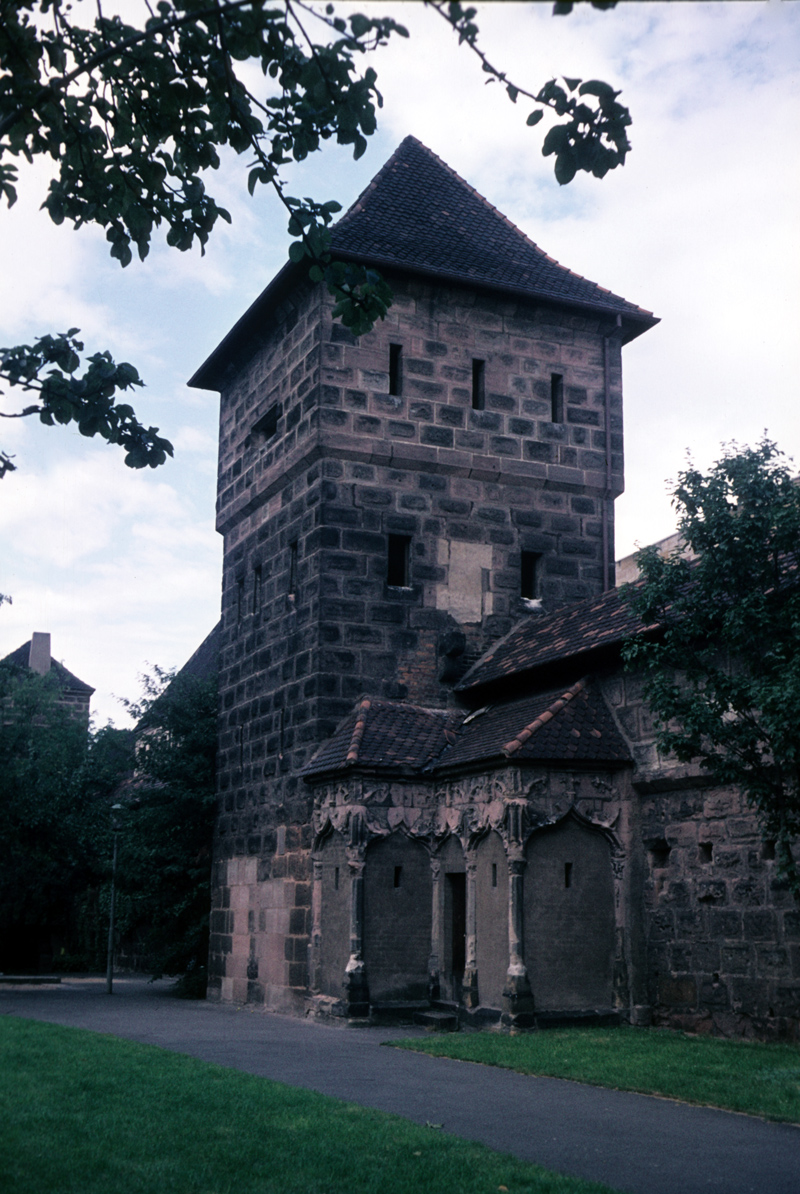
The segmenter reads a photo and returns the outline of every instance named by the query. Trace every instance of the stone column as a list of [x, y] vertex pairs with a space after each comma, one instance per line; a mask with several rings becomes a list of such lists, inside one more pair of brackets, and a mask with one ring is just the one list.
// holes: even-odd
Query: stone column
[[428, 996], [431, 1001], [437, 1001], [440, 997], [440, 965], [439, 950], [441, 938], [441, 862], [439, 858], [431, 856], [432, 895], [431, 947], [428, 966]]
[[518, 805], [510, 805], [508, 809], [508, 877], [509, 889], [508, 912], [509, 964], [503, 994], [503, 1006], [502, 1023], [509, 1027], [523, 1027], [532, 1023], [534, 1002], [524, 958], [524, 934], [523, 913], [524, 875], [526, 864], [522, 842], [523, 809]]
[[348, 867], [350, 875], [351, 896], [350, 909], [350, 956], [346, 967], [343, 984], [346, 1014], [351, 1017], [365, 1017], [369, 1015], [369, 994], [363, 952], [364, 896], [364, 874], [365, 862], [363, 849], [359, 849], [355, 855], [348, 849]]
[[313, 871], [312, 894], [312, 919], [311, 936], [308, 951], [308, 963], [309, 987], [312, 994], [319, 994], [321, 987], [321, 952], [322, 936], [321, 923], [322, 901], [322, 875], [323, 865], [321, 860], [314, 858], [312, 862]]
[[476, 931], [476, 877], [477, 863], [473, 852], [466, 862], [466, 930], [465, 953], [465, 969], [462, 987], [462, 1000], [465, 1006], [470, 1009], [476, 1008], [479, 1003], [477, 962], [476, 957], [477, 936]]

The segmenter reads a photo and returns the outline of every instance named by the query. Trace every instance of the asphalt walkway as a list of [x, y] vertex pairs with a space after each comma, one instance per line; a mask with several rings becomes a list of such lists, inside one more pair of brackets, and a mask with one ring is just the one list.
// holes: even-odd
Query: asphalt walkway
[[530, 1077], [502, 1070], [380, 1047], [383, 1041], [421, 1033], [417, 1030], [339, 1028], [254, 1010], [173, 998], [166, 983], [151, 984], [139, 979], [117, 979], [111, 998], [100, 979], [69, 979], [50, 987], [3, 987], [0, 978], [0, 1012], [95, 1030], [185, 1053], [215, 1063], [393, 1113], [419, 1123], [441, 1124], [444, 1130], [560, 1172], [603, 1182], [629, 1194], [800, 1194], [800, 1128], [636, 1094], [595, 1088], [564, 1080]]

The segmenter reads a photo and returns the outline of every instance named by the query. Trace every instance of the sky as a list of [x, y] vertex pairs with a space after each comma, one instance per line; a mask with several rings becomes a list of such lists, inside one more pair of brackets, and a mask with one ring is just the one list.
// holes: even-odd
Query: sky
[[[617, 558], [668, 535], [676, 525], [667, 484], [691, 457], [706, 468], [729, 442], [755, 444], [765, 430], [800, 467], [800, 5], [796, 0], [623, 3], [607, 13], [582, 6], [569, 17], [552, 17], [550, 3], [477, 5], [482, 48], [510, 79], [534, 91], [552, 76], [601, 78], [619, 89], [633, 116], [629, 162], [600, 181], [583, 175], [561, 188], [540, 148], [546, 122], [531, 130], [524, 123], [530, 107], [512, 104], [499, 86], [486, 86], [479, 65], [436, 14], [417, 3], [385, 4], [361, 5], [396, 17], [412, 35], [373, 55], [384, 100], [378, 130], [362, 160], [335, 144], [291, 171], [289, 192], [351, 204], [406, 134], [418, 137], [556, 260], [660, 316], [662, 322], [623, 350], [627, 490], [617, 503]], [[135, 364], [148, 385], [134, 399], [138, 416], [174, 442], [176, 458], [157, 470], [128, 470], [119, 449], [29, 420], [1, 420], [0, 446], [14, 454], [17, 470], [0, 482], [0, 590], [14, 599], [0, 607], [0, 658], [40, 631], [51, 632], [53, 656], [97, 690], [92, 705], [97, 723], [129, 724], [120, 699], [139, 695], [139, 676], [152, 665], [180, 668], [219, 619], [222, 541], [214, 529], [218, 395], [189, 389], [184, 384], [285, 261], [289, 242], [283, 210], [267, 193], [246, 194], [247, 160], [228, 157], [208, 186], [234, 217], [213, 234], [206, 253], [179, 253], [158, 239], [146, 261], [123, 269], [109, 257], [102, 229], [55, 227], [39, 209], [50, 175], [40, 164], [22, 171], [17, 206], [0, 210], [0, 346], [29, 342], [36, 336], [79, 326], [88, 351], [106, 350]], [[139, 0], [119, 0], [131, 12]]]

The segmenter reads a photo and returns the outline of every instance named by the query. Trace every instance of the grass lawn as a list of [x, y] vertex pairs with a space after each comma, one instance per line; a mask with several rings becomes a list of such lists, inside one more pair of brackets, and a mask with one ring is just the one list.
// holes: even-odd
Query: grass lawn
[[523, 1073], [571, 1079], [594, 1085], [661, 1095], [683, 1101], [748, 1113], [777, 1121], [800, 1122], [800, 1046], [787, 1045], [690, 1036], [667, 1029], [608, 1028], [551, 1029], [511, 1036], [483, 1032], [448, 1034], [391, 1042], [396, 1046], [442, 1056], [512, 1069]]
[[568, 1178], [402, 1119], [163, 1050], [77, 1029], [0, 1015], [0, 1189], [13, 1194], [267, 1194], [491, 1194], [610, 1194], [607, 1186]]

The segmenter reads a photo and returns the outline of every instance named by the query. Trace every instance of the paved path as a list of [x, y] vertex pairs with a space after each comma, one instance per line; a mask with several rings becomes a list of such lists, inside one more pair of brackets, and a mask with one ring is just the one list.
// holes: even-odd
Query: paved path
[[137, 979], [116, 979], [114, 996], [107, 996], [102, 980], [71, 979], [49, 988], [0, 988], [0, 1012], [82, 1027], [164, 1047], [233, 1068], [391, 1112], [417, 1122], [442, 1124], [444, 1130], [561, 1172], [599, 1181], [631, 1194], [800, 1194], [800, 1129], [744, 1116], [554, 1079], [529, 1077], [497, 1069], [379, 1047], [384, 1040], [418, 1034], [417, 1030], [337, 1028], [254, 1010], [174, 999], [164, 983], [152, 985]]

